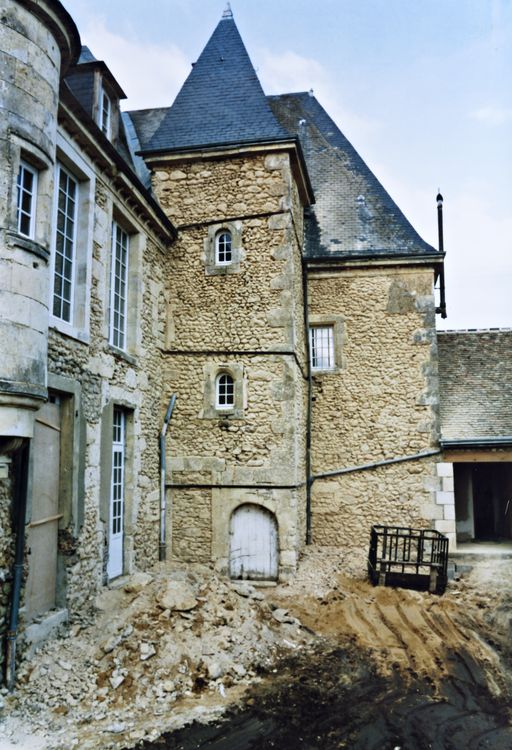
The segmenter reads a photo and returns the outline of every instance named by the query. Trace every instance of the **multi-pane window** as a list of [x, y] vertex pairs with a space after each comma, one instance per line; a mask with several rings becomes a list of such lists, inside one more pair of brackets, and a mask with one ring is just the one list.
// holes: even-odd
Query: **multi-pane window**
[[216, 378], [216, 407], [219, 409], [230, 409], [234, 407], [234, 381], [230, 374], [222, 373]]
[[30, 238], [34, 237], [37, 186], [37, 172], [25, 162], [21, 162], [18, 173], [17, 182], [17, 229], [18, 233]]
[[227, 265], [231, 264], [233, 259], [232, 252], [232, 238], [230, 232], [226, 231], [222, 231], [217, 234], [215, 240], [215, 260], [217, 265]]
[[99, 119], [98, 118], [99, 125], [103, 133], [110, 139], [111, 135], [111, 113], [112, 107], [110, 98], [103, 89], [100, 92], [100, 96]]
[[76, 230], [77, 216], [78, 184], [76, 179], [60, 164], [57, 171], [57, 209], [53, 295], [53, 315], [58, 318], [67, 322], [72, 322], [72, 315], [76, 258]]
[[334, 326], [315, 326], [310, 328], [310, 343], [311, 365], [312, 370], [329, 370], [334, 369], [335, 365], [334, 346]]
[[126, 349], [127, 300], [127, 293], [129, 246], [129, 236], [117, 223], [113, 221], [112, 230], [112, 254], [111, 277], [110, 316], [110, 343], [120, 349]]
[[124, 490], [125, 437], [126, 427], [126, 416], [124, 410], [114, 407], [113, 418], [112, 464], [111, 505], [111, 536], [122, 534], [123, 528]]

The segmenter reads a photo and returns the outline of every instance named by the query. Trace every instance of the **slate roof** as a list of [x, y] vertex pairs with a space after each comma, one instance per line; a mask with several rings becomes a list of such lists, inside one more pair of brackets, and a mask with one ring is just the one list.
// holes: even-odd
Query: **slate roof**
[[290, 140], [288, 133], [277, 121], [270, 108], [232, 16], [221, 20], [174, 101], [149, 141], [142, 143], [143, 152], [184, 150], [210, 146], [265, 142], [279, 140]]
[[310, 208], [306, 224], [306, 255], [312, 257], [407, 255], [416, 256], [429, 255], [438, 252], [420, 237], [380, 183], [314, 96], [306, 92], [267, 97], [276, 117], [291, 134], [299, 136], [315, 196], [315, 205]]
[[485, 331], [438, 332], [441, 434], [442, 440], [461, 440], [477, 442], [478, 438], [490, 439], [512, 437], [512, 330], [489, 330]]

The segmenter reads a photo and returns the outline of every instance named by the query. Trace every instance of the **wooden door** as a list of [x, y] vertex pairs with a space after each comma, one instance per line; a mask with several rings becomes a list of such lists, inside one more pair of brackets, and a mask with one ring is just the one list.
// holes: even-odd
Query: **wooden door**
[[61, 410], [58, 397], [53, 396], [53, 403], [49, 401], [39, 411], [36, 417], [32, 447], [33, 466], [32, 479], [32, 512], [27, 534], [28, 572], [25, 595], [25, 602], [27, 621], [55, 607], [56, 601], [57, 559], [58, 537], [60, 472]]
[[267, 510], [257, 505], [247, 504], [239, 507], [232, 513], [230, 527], [230, 557], [229, 564], [230, 576], [235, 579], [276, 580], [278, 575], [278, 531], [275, 516]]

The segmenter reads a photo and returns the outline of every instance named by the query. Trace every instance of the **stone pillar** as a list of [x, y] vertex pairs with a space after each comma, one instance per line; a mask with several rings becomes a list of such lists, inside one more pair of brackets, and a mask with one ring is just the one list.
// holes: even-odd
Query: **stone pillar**
[[439, 481], [439, 488], [436, 492], [436, 503], [442, 510], [443, 517], [435, 521], [435, 529], [444, 534], [449, 538], [449, 544], [451, 552], [456, 549], [456, 531], [455, 508], [455, 500], [453, 470], [453, 463], [439, 462], [436, 466], [437, 474]]

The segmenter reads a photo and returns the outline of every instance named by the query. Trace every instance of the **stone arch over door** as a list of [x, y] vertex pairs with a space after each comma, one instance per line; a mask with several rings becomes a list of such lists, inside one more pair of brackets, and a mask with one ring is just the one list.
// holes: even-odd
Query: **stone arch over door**
[[278, 579], [279, 563], [279, 536], [277, 519], [274, 513], [259, 505], [251, 503], [245, 503], [237, 507], [231, 515], [229, 533], [229, 573], [231, 578], [236, 579], [263, 580], [274, 580]]

